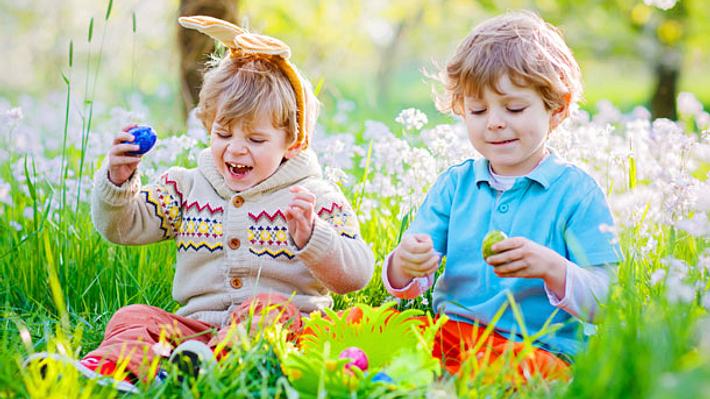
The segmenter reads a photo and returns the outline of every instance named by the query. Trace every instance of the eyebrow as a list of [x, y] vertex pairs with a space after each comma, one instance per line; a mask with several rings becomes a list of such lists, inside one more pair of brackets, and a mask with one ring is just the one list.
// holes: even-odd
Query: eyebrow
[[528, 95], [520, 95], [506, 94], [504, 93], [500, 96], [505, 100], [523, 100], [528, 101], [530, 100], [530, 96]]

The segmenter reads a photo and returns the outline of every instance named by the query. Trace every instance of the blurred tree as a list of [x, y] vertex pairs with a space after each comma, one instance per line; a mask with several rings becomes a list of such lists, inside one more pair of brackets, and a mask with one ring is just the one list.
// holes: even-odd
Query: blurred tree
[[[180, 52], [180, 80], [184, 117], [197, 104], [202, 80], [203, 67], [207, 56], [214, 51], [214, 41], [206, 35], [190, 29], [178, 29], [178, 45]], [[237, 23], [239, 0], [180, 0], [179, 16], [204, 15], [222, 19], [233, 23]]]
[[[648, 101], [653, 117], [676, 118], [676, 101], [684, 61], [689, 43], [709, 32], [705, 21], [708, 11], [705, 0], [612, 0], [596, 1], [561, 0], [557, 5], [556, 16], [571, 27], [589, 29], [585, 39], [576, 41], [577, 46], [591, 48], [593, 53], [620, 56], [634, 53], [646, 61], [654, 77], [653, 88]], [[600, 12], [594, 9], [601, 6]]]

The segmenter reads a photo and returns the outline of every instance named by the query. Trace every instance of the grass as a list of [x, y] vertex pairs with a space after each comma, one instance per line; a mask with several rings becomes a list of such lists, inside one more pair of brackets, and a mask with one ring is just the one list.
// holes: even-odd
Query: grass
[[[107, 321], [118, 308], [133, 303], [143, 303], [174, 311], [179, 306], [170, 298], [175, 255], [173, 242], [140, 247], [117, 246], [104, 241], [94, 230], [87, 203], [81, 202], [76, 206], [64, 199], [70, 196], [64, 181], [53, 182], [35, 176], [32, 159], [13, 154], [0, 165], [0, 177], [11, 185], [11, 204], [0, 204], [0, 348], [0, 397], [116, 397], [113, 389], [98, 387], [65, 370], [62, 379], [42, 382], [30, 371], [21, 369], [21, 362], [29, 353], [51, 349], [81, 356], [100, 343]], [[358, 397], [460, 397], [577, 398], [666, 398], [707, 396], [710, 386], [710, 337], [704, 299], [710, 279], [707, 271], [695, 266], [708, 244], [707, 238], [695, 237], [666, 225], [649, 225], [642, 222], [622, 232], [620, 239], [626, 256], [594, 334], [589, 337], [588, 348], [575, 359], [570, 383], [535, 380], [523, 386], [511, 386], [500, 369], [483, 369], [473, 378], [456, 378], [447, 374], [425, 388], [406, 391], [395, 387], [384, 390], [376, 385], [356, 392]], [[137, 397], [213, 397], [294, 398], [298, 396], [283, 371], [278, 353], [283, 342], [260, 336], [250, 340], [216, 370], [193, 381], [178, 381], [174, 372], [166, 384], [149, 387]], [[360, 227], [364, 240], [372, 244], [376, 259], [376, 276], [387, 253], [397, 245], [404, 222], [393, 209], [383, 209]], [[653, 282], [652, 274], [671, 267], [663, 261], [668, 255], [692, 265], [688, 278], [694, 293], [689, 301], [673, 301], [673, 287], [667, 281]], [[375, 277], [363, 291], [335, 297], [335, 310], [359, 304], [380, 305], [389, 297], [379, 278]], [[101, 66], [96, 64], [91, 75], [79, 85], [86, 97], [81, 106], [83, 141], [92, 133], [93, 92]], [[67, 148], [64, 144], [62, 170], [92, 174], [96, 166], [87, 160], [85, 146]], [[617, 101], [621, 104], [634, 104], [639, 97], [619, 81]], [[430, 296], [401, 304], [399, 309], [411, 308], [429, 311]], [[351, 123], [378, 118], [360, 110], [351, 115]], [[25, 166], [24, 178], [17, 178], [12, 168], [18, 161]], [[67, 94], [73, 89], [70, 61], [66, 75]], [[429, 101], [412, 90], [413, 106]], [[649, 253], [642, 250], [646, 240], [653, 238], [657, 243]], [[360, 192], [346, 193], [353, 204], [359, 203]], [[587, 94], [588, 98], [598, 95], [593, 87]], [[709, 164], [702, 164], [697, 169], [707, 171]], [[357, 88], [351, 88], [353, 97], [359, 96]], [[71, 105], [67, 102], [65, 110], [68, 116]], [[11, 221], [20, 222], [20, 231]], [[404, 81], [412, 77], [397, 75]]]

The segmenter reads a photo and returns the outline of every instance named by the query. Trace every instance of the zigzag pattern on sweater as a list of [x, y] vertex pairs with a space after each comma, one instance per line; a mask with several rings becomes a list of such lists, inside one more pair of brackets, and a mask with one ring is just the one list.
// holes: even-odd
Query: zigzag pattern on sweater
[[206, 209], [212, 214], [223, 213], [224, 211], [223, 207], [219, 206], [219, 207], [214, 208], [208, 203], [201, 205], [196, 201], [189, 204], [185, 202], [182, 203], [183, 212], [188, 212], [191, 208], [195, 208], [198, 212], [202, 212]]
[[287, 249], [280, 249], [275, 251], [268, 248], [262, 248], [261, 250], [257, 250], [253, 248], [250, 248], [249, 251], [254, 254], [258, 256], [268, 255], [272, 258], [275, 259], [280, 256], [284, 256], [292, 260], [295, 256], [292, 252]]
[[160, 228], [163, 232], [163, 237], [168, 237], [171, 225], [174, 231], [180, 230], [180, 221], [178, 217], [180, 213], [179, 201], [174, 198], [170, 193], [165, 190], [165, 186], [159, 184], [155, 186], [155, 191], [153, 192], [147, 189], [142, 189], [140, 192], [144, 194], [146, 203], [153, 205], [155, 214], [160, 220]]
[[354, 239], [357, 237], [357, 222], [355, 216], [341, 204], [333, 202], [329, 207], [325, 206], [318, 210], [317, 215], [333, 226], [338, 233], [342, 236]]
[[177, 251], [187, 251], [188, 249], [192, 249], [198, 251], [203, 248], [207, 249], [211, 252], [218, 250], [222, 250], [223, 246], [221, 242], [216, 242], [211, 244], [207, 242], [203, 241], [196, 242], [191, 240], [177, 240]]
[[259, 220], [263, 218], [267, 218], [272, 224], [276, 218], [280, 216], [284, 221], [286, 221], [286, 217], [280, 209], [277, 210], [272, 214], [270, 214], [264, 210], [263, 210], [257, 215], [252, 214], [254, 213], [249, 212], [248, 215], [254, 222], [259, 222]]

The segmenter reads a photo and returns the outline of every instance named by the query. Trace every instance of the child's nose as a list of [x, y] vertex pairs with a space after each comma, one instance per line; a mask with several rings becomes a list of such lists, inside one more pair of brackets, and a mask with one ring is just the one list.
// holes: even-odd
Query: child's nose
[[504, 129], [505, 127], [505, 121], [500, 116], [495, 113], [491, 112], [487, 122], [487, 129], [492, 131]]
[[246, 141], [237, 139], [237, 140], [232, 141], [229, 145], [229, 149], [231, 152], [239, 154], [246, 153], [247, 149]]

